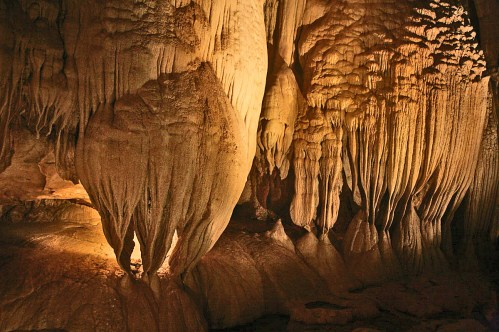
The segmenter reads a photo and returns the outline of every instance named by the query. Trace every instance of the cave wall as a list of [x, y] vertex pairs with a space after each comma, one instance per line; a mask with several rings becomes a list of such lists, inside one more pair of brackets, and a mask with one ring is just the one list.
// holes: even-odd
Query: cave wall
[[[338, 246], [351, 272], [362, 281], [378, 281], [402, 273], [446, 270], [455, 260], [456, 229], [466, 229], [459, 251], [471, 241], [487, 243], [489, 253], [493, 252], [497, 235], [497, 82], [496, 22], [491, 17], [497, 12], [489, 2], [476, 2], [479, 26], [474, 27], [462, 5], [454, 1], [308, 1], [287, 3], [268, 1], [266, 11], [271, 62], [259, 131], [259, 147], [255, 183], [266, 188], [256, 193], [263, 207], [280, 210], [279, 200], [289, 201], [289, 217], [294, 223], [318, 234], [330, 233], [330, 237], [339, 239]], [[462, 203], [465, 207], [464, 217], [454, 218]], [[282, 190], [291, 184], [294, 190]], [[487, 54], [480, 50], [479, 42]]]
[[[171, 268], [181, 275], [213, 246], [228, 222], [233, 208], [241, 193], [255, 153], [257, 127], [267, 68], [264, 21], [261, 1], [91, 1], [2, 1], [0, 5], [1, 27], [2, 150], [1, 166], [7, 186], [13, 183], [11, 190], [1, 196], [6, 201], [40, 199], [50, 185], [42, 164], [46, 159], [56, 171], [60, 181], [71, 180], [80, 188], [79, 179], [102, 217], [104, 232], [122, 267], [130, 271], [130, 255], [134, 245], [132, 239], [135, 231], [141, 246], [145, 271], [154, 273], [163, 263], [176, 231], [180, 237]], [[19, 184], [10, 179], [20, 176], [30, 179], [30, 183]], [[69, 192], [59, 198], [72, 198], [71, 185], [64, 182]], [[22, 153], [29, 149], [30, 158]]]
[[498, 130], [499, 102], [499, 51], [497, 37], [499, 30], [499, 22], [494, 18], [499, 11], [499, 3], [495, 1], [468, 1], [467, 5], [476, 29], [479, 33], [479, 42], [484, 51], [487, 64], [487, 71], [490, 76], [489, 91], [489, 100], [487, 125], [483, 135], [476, 172], [465, 203], [465, 215], [463, 225], [464, 239], [459, 252], [465, 259], [469, 267], [474, 267], [478, 264], [493, 267], [498, 258], [493, 254], [497, 248], [497, 240], [499, 236], [499, 160], [498, 156], [499, 144]]
[[[356, 279], [368, 283], [407, 273], [446, 269], [460, 257], [476, 257], [484, 240], [491, 251], [497, 238], [498, 145], [497, 132], [498, 79], [497, 6], [495, 1], [371, 1], [279, 0], [107, 1], [4, 0], [0, 2], [0, 135], [0, 204], [46, 198], [90, 200], [101, 214], [104, 232], [122, 268], [129, 271], [134, 232], [140, 243], [145, 272], [153, 273], [164, 263], [175, 233], [180, 236], [170, 263], [173, 273], [182, 277], [211, 249], [227, 225], [236, 202], [248, 202], [266, 216], [279, 216], [311, 233], [309, 241], [332, 244], [337, 268], [343, 264]], [[455, 232], [465, 230], [457, 245]], [[245, 194], [241, 196], [250, 169]]]
[[[403, 311], [418, 322], [449, 313], [469, 317], [476, 308], [486, 309], [497, 297], [476, 274], [458, 281], [448, 277], [456, 270], [497, 269], [499, 162], [498, 145], [499, 67], [499, 5], [496, 0], [135, 0], [0, 0], [0, 267], [0, 330], [62, 329], [75, 330], [202, 330], [246, 324], [265, 314], [289, 315], [293, 321], [311, 324], [345, 324]], [[366, 288], [364, 295], [347, 291], [384, 282], [386, 287]]]

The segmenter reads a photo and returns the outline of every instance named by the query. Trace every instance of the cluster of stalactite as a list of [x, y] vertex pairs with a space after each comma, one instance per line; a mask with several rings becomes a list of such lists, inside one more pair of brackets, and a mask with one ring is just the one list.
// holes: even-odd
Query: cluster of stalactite
[[11, 2], [3, 0], [0, 4], [0, 29], [2, 37], [0, 43], [2, 51], [0, 57], [2, 64], [0, 68], [1, 77], [0, 86], [1, 91], [0, 110], [0, 172], [9, 166], [13, 151], [12, 144], [11, 129], [21, 123], [37, 135], [51, 135], [55, 127], [57, 164], [62, 174], [69, 179], [75, 180], [74, 157], [70, 149], [74, 147], [74, 138], [69, 133], [74, 133], [78, 120], [74, 115], [73, 97], [71, 86], [74, 82], [64, 71], [66, 65], [64, 46], [58, 31], [60, 8], [54, 1], [35, 2], [31, 1]]
[[[278, 171], [282, 179], [287, 176], [290, 168], [294, 176], [294, 190], [290, 207], [290, 218], [297, 225], [326, 234], [338, 221], [341, 191], [357, 208], [357, 213], [348, 220], [342, 243], [343, 256], [352, 273], [360, 280], [379, 280], [402, 271], [416, 273], [426, 268], [434, 270], [445, 269], [447, 264], [446, 256], [452, 255], [452, 220], [473, 181], [487, 116], [490, 112], [488, 77], [483, 74], [486, 68], [483, 52], [479, 50], [476, 35], [463, 7], [454, 1], [434, 0], [430, 1], [286, 1], [282, 2], [268, 1], [266, 7], [267, 33], [272, 61], [267, 91], [264, 102], [259, 134], [260, 148], [258, 169], [261, 174]], [[489, 147], [490, 155], [480, 154], [489, 164], [494, 162], [497, 148]], [[475, 187], [497, 186], [490, 178], [487, 185], [476, 183]], [[493, 145], [494, 138], [490, 136], [485, 140], [484, 144]], [[288, 101], [296, 94], [296, 102]]]
[[487, 65], [487, 71], [490, 76], [488, 116], [486, 128], [483, 134], [477, 165], [473, 181], [465, 198], [463, 216], [460, 230], [463, 234], [461, 244], [458, 249], [459, 257], [465, 267], [475, 269], [480, 265], [487, 267], [494, 268], [494, 262], [497, 258], [493, 256], [499, 234], [499, 185], [499, 160], [498, 155], [499, 145], [498, 134], [499, 126], [498, 122], [499, 102], [499, 44], [496, 37], [499, 32], [499, 22], [496, 18], [499, 8], [498, 1], [476, 0], [463, 2], [470, 13], [475, 26], [479, 29], [480, 45], [484, 52]]
[[[480, 247], [478, 238], [494, 238], [498, 224], [494, 223], [497, 192], [497, 47], [491, 32], [481, 34], [493, 83], [484, 73], [486, 64], [465, 9], [455, 0], [361, 0], [357, 1], [291, 0], [182, 0], [156, 1], [0, 0], [0, 173], [11, 168], [16, 145], [28, 130], [35, 137], [47, 136], [51, 158], [33, 161], [48, 180], [44, 164], [53, 164], [62, 178], [83, 184], [103, 220], [104, 231], [122, 267], [129, 271], [134, 232], [140, 242], [145, 272], [155, 272], [164, 262], [175, 232], [180, 236], [170, 263], [175, 274], [184, 274], [213, 246], [228, 222], [233, 208], [241, 194], [256, 148], [258, 157], [251, 177], [253, 196], [288, 196], [281, 203], [294, 223], [319, 236], [302, 240], [305, 252], [317, 238], [333, 252], [329, 236], [338, 227], [341, 232], [331, 237], [354, 275], [361, 280], [378, 280], [398, 271], [414, 272], [445, 268], [454, 250], [455, 215], [458, 210], [465, 235], [458, 251], [469, 253]], [[464, 1], [475, 10], [481, 27], [497, 26], [489, 11], [490, 1]], [[331, 254], [336, 262], [342, 259], [336, 252]]]
[[227, 225], [233, 208], [241, 193], [252, 162], [256, 144], [256, 135], [267, 68], [264, 19], [261, 1], [204, 0], [194, 1], [103, 1], [1, 0], [0, 5], [0, 137], [0, 172], [9, 167], [13, 151], [13, 132], [17, 127], [27, 128], [36, 136], [47, 135], [55, 148], [54, 157], [60, 175], [75, 182], [81, 181], [102, 218], [104, 232], [122, 267], [129, 272], [134, 232], [140, 242], [144, 271], [153, 273], [162, 265], [176, 231], [179, 238], [171, 263], [173, 274], [181, 275], [189, 269], [212, 247]]

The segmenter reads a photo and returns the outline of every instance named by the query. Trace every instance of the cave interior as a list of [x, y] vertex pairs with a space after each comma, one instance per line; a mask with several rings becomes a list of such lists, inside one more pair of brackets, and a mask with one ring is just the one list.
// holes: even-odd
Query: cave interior
[[499, 0], [0, 0], [0, 331], [450, 331], [499, 331]]

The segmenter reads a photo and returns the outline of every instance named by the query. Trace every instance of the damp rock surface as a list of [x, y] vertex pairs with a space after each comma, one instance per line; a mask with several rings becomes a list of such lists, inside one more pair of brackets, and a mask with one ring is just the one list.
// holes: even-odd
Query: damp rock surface
[[209, 329], [374, 331], [379, 330], [436, 331], [497, 329], [497, 303], [499, 162], [498, 118], [499, 104], [499, 2], [493, 0], [0, 0], [0, 330], [202, 331]]
[[[10, 223], [0, 223], [0, 262], [3, 273], [0, 285], [0, 330], [131, 331], [197, 331], [216, 329], [266, 331], [270, 329], [298, 331], [328, 330], [350, 331], [361, 328], [375, 330], [456, 331], [467, 326], [484, 330], [491, 327], [497, 311], [494, 290], [477, 274], [462, 275], [427, 275], [403, 281], [333, 293], [321, 288], [325, 276], [308, 264], [303, 257], [285, 247], [277, 240], [266, 237], [264, 229], [271, 230], [274, 225], [265, 222], [260, 225], [263, 231], [250, 232], [230, 227], [217, 244], [199, 263], [182, 285], [164, 266], [158, 276], [138, 280], [124, 273], [115, 262], [113, 251], [100, 231], [101, 226], [80, 222], [76, 218], [71, 222], [65, 221]], [[245, 221], [233, 221], [233, 225], [244, 226]]]

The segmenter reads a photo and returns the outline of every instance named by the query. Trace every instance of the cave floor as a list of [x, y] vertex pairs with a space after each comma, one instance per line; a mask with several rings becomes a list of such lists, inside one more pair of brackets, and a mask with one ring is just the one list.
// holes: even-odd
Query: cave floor
[[[32, 223], [0, 224], [0, 331], [25, 330], [38, 330], [95, 331], [153, 330], [162, 323], [155, 318], [159, 311], [149, 304], [155, 293], [137, 286], [131, 292], [126, 276], [115, 263], [113, 251], [107, 244], [98, 223], [51, 223]], [[263, 316], [250, 323], [219, 331], [452, 331], [483, 331], [499, 329], [499, 317], [497, 313], [497, 293], [494, 286], [477, 274], [461, 275], [428, 275], [401, 281], [392, 281], [382, 285], [361, 288], [336, 297], [361, 308], [353, 318], [339, 320], [333, 324], [316, 324], [324, 315], [331, 316], [345, 307], [319, 299], [315, 302], [295, 296], [295, 290], [285, 288], [287, 275], [279, 275], [279, 271], [270, 272], [271, 263], [265, 273], [272, 276], [271, 280], [283, 280], [279, 294], [284, 294], [279, 303], [302, 303], [307, 314], [293, 315], [296, 304], [273, 306], [265, 305], [266, 310], [274, 313], [264, 312]], [[263, 233], [271, 228], [272, 224], [259, 221], [239, 221], [231, 224], [221, 240], [201, 263], [206, 265], [221, 256], [231, 259], [230, 245], [235, 242], [259, 240]], [[312, 299], [316, 292], [311, 290]], [[268, 253], [260, 255], [265, 259]], [[288, 274], [296, 273], [291, 269]]]
[[226, 329], [217, 329], [212, 331], [240, 332], [244, 331], [248, 332], [253, 331], [328, 331], [348, 332], [352, 331], [359, 332], [392, 331], [464, 331], [496, 331], [497, 327], [492, 327], [486, 328], [489, 324], [481, 317], [481, 313], [477, 312], [475, 318], [465, 318], [465, 316], [449, 312], [444, 312], [438, 317], [423, 319], [419, 319], [410, 315], [398, 314], [393, 314], [386, 312], [382, 312], [377, 318], [373, 319], [356, 321], [346, 325], [328, 324], [307, 324], [291, 321], [289, 317], [284, 315], [268, 315], [261, 318], [250, 324]]

